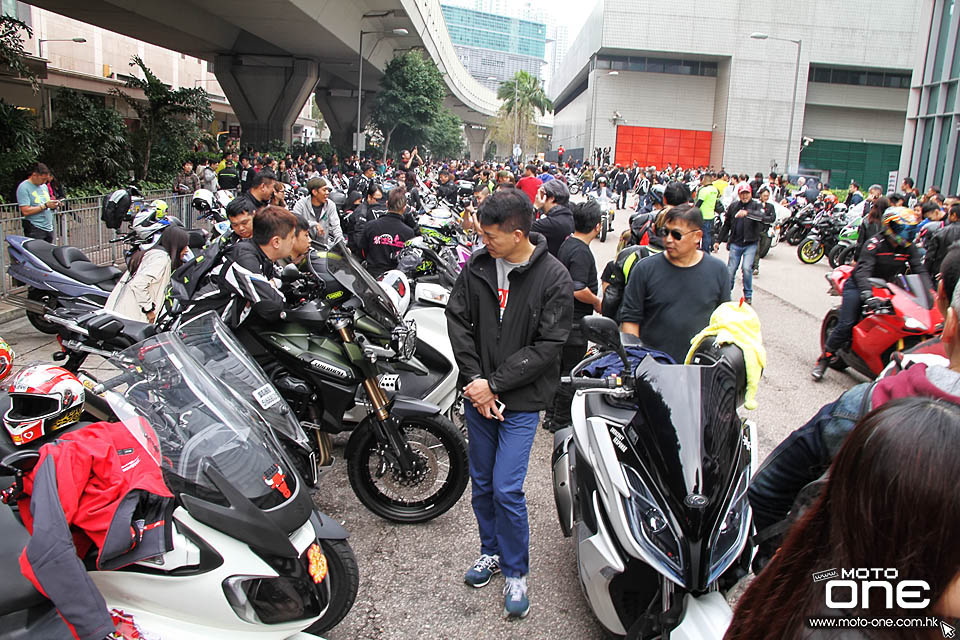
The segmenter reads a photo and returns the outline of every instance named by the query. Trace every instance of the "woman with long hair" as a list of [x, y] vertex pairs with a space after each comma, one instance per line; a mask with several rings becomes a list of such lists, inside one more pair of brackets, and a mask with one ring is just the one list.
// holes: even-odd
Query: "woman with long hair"
[[859, 259], [861, 250], [865, 243], [872, 237], [882, 231], [882, 216], [884, 211], [891, 206], [889, 200], [884, 196], [880, 196], [874, 200], [865, 204], [867, 211], [867, 215], [863, 216], [859, 228], [856, 248], [855, 253], [855, 259]]
[[169, 226], [161, 232], [160, 240], [153, 247], [133, 253], [128, 260], [128, 268], [108, 298], [105, 309], [136, 321], [153, 323], [167, 290], [172, 272], [181, 265], [188, 248], [189, 234], [182, 227]]
[[[790, 531], [782, 547], [742, 596], [724, 640], [745, 640], [942, 638], [939, 628], [836, 625], [833, 632], [808, 627], [808, 618], [841, 617], [848, 618], [960, 618], [960, 493], [956, 486], [956, 473], [960, 466], [960, 406], [939, 399], [911, 397], [894, 400], [865, 415], [848, 437], [830, 468], [829, 478], [818, 500]], [[899, 580], [925, 581], [930, 588], [921, 594], [930, 604], [922, 609], [901, 609], [899, 599], [894, 597], [889, 609], [883, 588], [871, 588], [868, 604], [857, 579], [855, 592], [848, 587], [837, 589], [833, 597], [842, 602], [856, 598], [856, 609], [831, 609], [826, 606], [826, 585], [830, 581], [814, 581], [814, 573], [846, 569], [897, 570], [892, 586], [895, 594]]]

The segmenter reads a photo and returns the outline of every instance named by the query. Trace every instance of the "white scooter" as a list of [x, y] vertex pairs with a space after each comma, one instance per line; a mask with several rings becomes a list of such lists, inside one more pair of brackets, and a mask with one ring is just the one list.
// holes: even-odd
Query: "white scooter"
[[[115, 571], [98, 571], [88, 566], [88, 574], [102, 595], [108, 610], [129, 614], [147, 639], [232, 640], [240, 638], [308, 640], [333, 627], [350, 610], [357, 592], [358, 568], [344, 528], [315, 509], [305, 484], [286, 459], [269, 423], [292, 413], [269, 383], [252, 393], [246, 383], [253, 368], [216, 339], [229, 333], [222, 331], [215, 334], [183, 336], [171, 332], [152, 336], [117, 354], [109, 362], [122, 373], [100, 385], [89, 376], [85, 414], [74, 430], [98, 420], [122, 421], [136, 438], [157, 441], [165, 482], [177, 498], [171, 517], [172, 538], [167, 552]], [[0, 508], [0, 640], [72, 638], [52, 603], [21, 576], [17, 560], [28, 536], [14, 509]], [[25, 469], [31, 456], [12, 444], [2, 429], [4, 458], [4, 473]], [[232, 357], [238, 378], [227, 383], [207, 370], [208, 354], [215, 354], [220, 365]]]
[[617, 325], [609, 318], [594, 316], [583, 319], [584, 336], [602, 348], [582, 362], [562, 382], [576, 390], [572, 405], [573, 426], [555, 432], [553, 459], [554, 492], [562, 533], [574, 537], [578, 574], [585, 597], [600, 623], [611, 633], [633, 639], [711, 640], [723, 637], [733, 615], [723, 593], [747, 573], [753, 550], [747, 544], [752, 528], [752, 512], [745, 492], [756, 469], [756, 426], [738, 417], [737, 408], [743, 402], [746, 380], [743, 353], [734, 345], [719, 347], [705, 340], [691, 365], [662, 364], [649, 355], [630, 364]]

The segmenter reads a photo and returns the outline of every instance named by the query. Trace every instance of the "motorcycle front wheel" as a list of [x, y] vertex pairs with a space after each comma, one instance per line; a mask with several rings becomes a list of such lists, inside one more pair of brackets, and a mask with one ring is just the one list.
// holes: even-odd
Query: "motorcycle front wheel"
[[601, 229], [599, 239], [603, 243], [606, 239], [608, 231], [608, 222], [605, 214], [602, 219]]
[[824, 257], [824, 245], [813, 238], [807, 238], [798, 248], [797, 254], [799, 259], [806, 264], [815, 264]]
[[570, 193], [575, 195], [575, 194], [579, 193], [580, 188], [579, 184], [573, 183], [571, 183], [568, 188]]
[[354, 552], [346, 540], [332, 540], [326, 539], [319, 541], [326, 559], [328, 573], [326, 578], [330, 580], [331, 590], [330, 601], [323, 615], [312, 625], [303, 631], [309, 634], [319, 636], [332, 628], [342, 620], [353, 606], [358, 592], [359, 580], [359, 571]]
[[803, 226], [798, 226], [791, 229], [787, 234], [786, 239], [789, 244], [795, 246], [799, 244], [803, 239], [805, 235], [806, 231]]
[[372, 416], [365, 419], [350, 437], [345, 453], [349, 481], [360, 502], [378, 516], [397, 523], [419, 523], [428, 521], [448, 511], [462, 496], [469, 478], [467, 447], [463, 435], [447, 418], [436, 415], [397, 418], [404, 438], [421, 462], [420, 474], [414, 478], [405, 478], [400, 470], [392, 465], [385, 455], [385, 446], [378, 442], [372, 426]]

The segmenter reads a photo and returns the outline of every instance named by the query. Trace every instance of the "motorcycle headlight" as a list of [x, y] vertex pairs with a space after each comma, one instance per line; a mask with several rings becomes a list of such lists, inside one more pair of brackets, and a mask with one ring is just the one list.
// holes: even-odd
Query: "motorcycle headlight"
[[395, 327], [391, 333], [391, 347], [398, 356], [403, 359], [408, 359], [414, 356], [416, 348], [416, 339], [417, 337], [416, 324], [414, 320], [410, 320]]
[[626, 512], [631, 532], [636, 542], [646, 551], [660, 561], [660, 571], [668, 574], [679, 584], [684, 585], [683, 573], [684, 559], [678, 537], [671, 527], [669, 522], [637, 471], [628, 465], [620, 464], [630, 488], [630, 498], [624, 500]]
[[746, 467], [741, 475], [733, 495], [729, 508], [711, 537], [710, 544], [710, 572], [707, 582], [711, 583], [724, 573], [739, 556], [743, 549], [749, 535], [752, 516], [751, 508], [747, 496], [747, 491], [750, 480], [750, 468]]

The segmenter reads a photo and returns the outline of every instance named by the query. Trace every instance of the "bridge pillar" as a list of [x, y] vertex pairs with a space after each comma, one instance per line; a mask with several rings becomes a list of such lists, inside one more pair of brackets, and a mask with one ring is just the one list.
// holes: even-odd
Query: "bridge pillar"
[[483, 160], [490, 133], [488, 127], [482, 127], [464, 124], [464, 133], [468, 143], [469, 157], [473, 160]]
[[277, 55], [258, 55], [228, 54], [215, 56], [215, 74], [241, 125], [243, 143], [259, 146], [278, 138], [289, 144], [292, 139], [292, 126], [310, 94], [317, 84], [319, 73], [318, 63], [308, 59]]
[[[353, 152], [353, 136], [356, 132], [357, 126], [357, 89], [317, 87], [315, 94], [316, 103], [330, 131], [330, 142], [337, 150]], [[368, 120], [372, 106], [374, 94], [364, 90], [361, 105], [361, 115], [363, 124]]]

